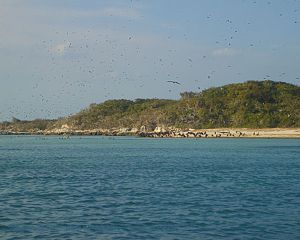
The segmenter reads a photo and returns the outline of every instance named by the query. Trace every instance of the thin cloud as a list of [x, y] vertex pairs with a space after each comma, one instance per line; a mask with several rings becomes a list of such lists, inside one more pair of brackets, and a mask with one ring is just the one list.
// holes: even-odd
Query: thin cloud
[[233, 56], [237, 54], [237, 51], [231, 48], [218, 48], [220, 49], [216, 49], [212, 51], [212, 55], [215, 56]]
[[140, 12], [135, 9], [129, 8], [110, 7], [106, 7], [101, 9], [87, 10], [69, 10], [65, 13], [69, 16], [77, 16], [90, 18], [93, 17], [115, 17], [124, 18], [132, 20], [137, 20], [141, 18], [142, 16]]
[[137, 10], [129, 8], [123, 8], [107, 7], [100, 11], [101, 14], [105, 16], [109, 16], [118, 17], [126, 18], [134, 20], [141, 18], [141, 16], [139, 12]]
[[53, 53], [60, 55], [64, 55], [66, 51], [69, 47], [70, 43], [61, 43], [56, 45], [51, 49]]

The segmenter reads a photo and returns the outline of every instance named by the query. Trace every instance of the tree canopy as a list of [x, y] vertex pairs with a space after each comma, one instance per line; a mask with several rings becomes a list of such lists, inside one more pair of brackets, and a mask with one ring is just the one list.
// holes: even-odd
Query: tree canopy
[[94, 128], [99, 127], [103, 128], [122, 127], [140, 127], [142, 124], [151, 128], [160, 125], [188, 128], [244, 127], [253, 127], [257, 128], [270, 127], [300, 127], [300, 87], [290, 84], [282, 82], [264, 81], [249, 81], [244, 83], [231, 84], [220, 87], [213, 87], [198, 93], [194, 92], [183, 92], [179, 100], [152, 99], [120, 100], [109, 100], [100, 104], [93, 104], [88, 108], [64, 120], [66, 122], [79, 128]]
[[247, 81], [249, 82], [231, 84], [219, 87], [214, 87], [198, 92], [183, 92], [179, 100], [155, 99], [144, 99], [128, 100], [124, 99], [114, 100], [109, 100], [99, 104], [93, 103], [87, 108], [72, 116], [55, 120], [44, 120], [22, 121], [13, 117], [12, 122], [7, 122], [0, 124], [0, 129], [6, 129], [9, 127], [23, 130], [34, 129], [41, 130], [59, 127], [65, 124], [75, 129], [116, 128], [138, 128], [144, 125], [148, 130], [152, 130], [157, 126], [185, 128], [199, 128], [239, 127], [251, 128], [300, 127], [300, 87], [295, 85], [282, 82], [264, 81]]

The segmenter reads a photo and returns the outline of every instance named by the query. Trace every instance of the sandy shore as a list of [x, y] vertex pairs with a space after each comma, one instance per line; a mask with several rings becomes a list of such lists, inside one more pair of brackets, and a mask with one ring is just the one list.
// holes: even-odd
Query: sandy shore
[[142, 137], [163, 138], [300, 138], [300, 128], [264, 128], [260, 129], [248, 128], [228, 128], [206, 129], [182, 129], [166, 128], [158, 127], [153, 131], [140, 131], [128, 128], [116, 129], [102, 129], [80, 130], [76, 130], [68, 128], [64, 128], [42, 131], [32, 131], [28, 132], [14, 131], [0, 131], [0, 134], [5, 135], [64, 135], [68, 136], [75, 135], [95, 135], [118, 136], [138, 136]]
[[237, 137], [258, 138], [300, 138], [300, 128], [264, 128], [260, 129], [240, 128], [222, 128], [218, 129], [209, 129], [195, 130], [195, 132], [206, 132], [209, 136], [210, 137]]

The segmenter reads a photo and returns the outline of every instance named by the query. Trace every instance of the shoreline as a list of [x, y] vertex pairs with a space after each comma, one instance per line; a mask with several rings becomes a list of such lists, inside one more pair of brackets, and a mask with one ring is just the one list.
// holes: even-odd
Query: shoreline
[[61, 136], [131, 136], [153, 138], [300, 138], [300, 128], [263, 128], [259, 129], [251, 128], [227, 128], [205, 129], [175, 129], [158, 127], [151, 131], [139, 131], [136, 129], [125, 128], [117, 129], [100, 129], [82, 130], [78, 130], [66, 128], [62, 129], [43, 130], [22, 131], [4, 130], [0, 131], [0, 135], [28, 135]]

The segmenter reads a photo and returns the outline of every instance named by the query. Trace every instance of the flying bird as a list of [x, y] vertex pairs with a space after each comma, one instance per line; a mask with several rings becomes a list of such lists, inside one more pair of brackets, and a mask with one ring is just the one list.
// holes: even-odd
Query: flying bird
[[167, 82], [180, 85], [182, 84], [176, 81], [172, 81], [168, 80], [170, 81], [165, 81]]

